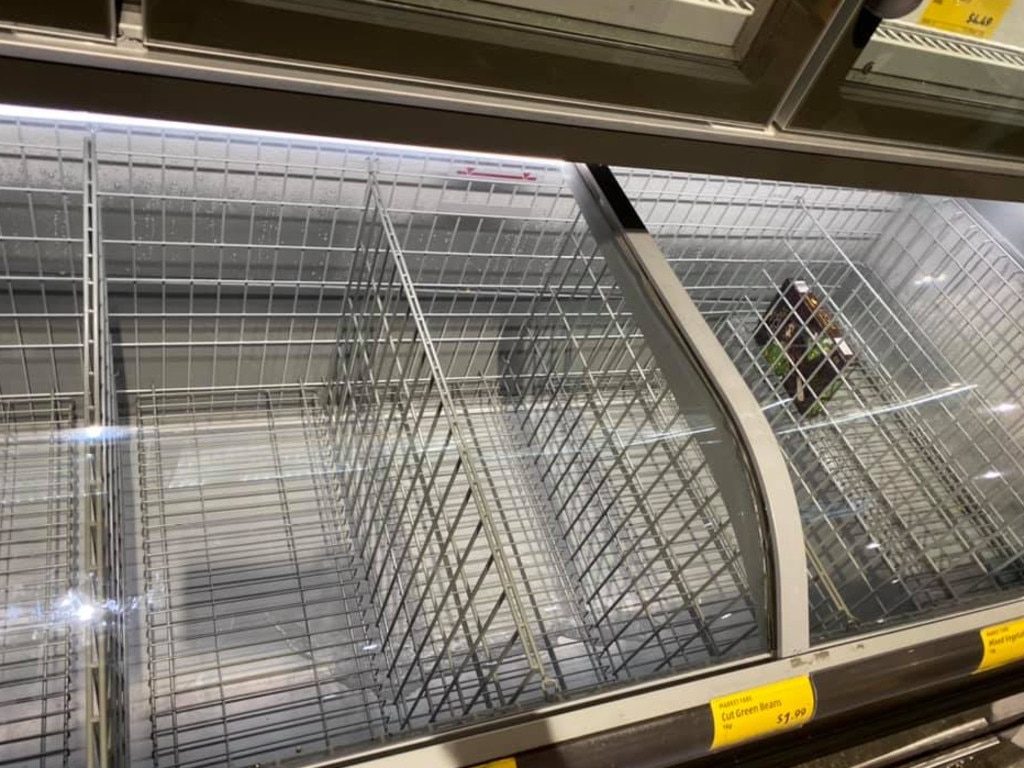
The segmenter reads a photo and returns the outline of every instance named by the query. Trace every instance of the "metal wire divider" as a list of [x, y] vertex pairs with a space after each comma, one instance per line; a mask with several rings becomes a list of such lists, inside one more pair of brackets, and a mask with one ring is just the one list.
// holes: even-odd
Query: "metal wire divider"
[[[802, 211], [821, 238], [805, 243], [780, 237], [762, 251], [759, 265], [740, 249], [735, 260], [720, 251], [713, 259], [677, 251], [677, 270], [763, 406], [790, 462], [807, 535], [812, 593], [812, 624], [819, 639], [896, 621], [908, 621], [999, 598], [1006, 588], [1020, 589], [1019, 533], [1006, 524], [1005, 510], [1019, 508], [1019, 493], [1003, 478], [976, 473], [964, 455], [965, 445], [978, 444], [989, 466], [1018, 467], [1014, 438], [999, 424], [984, 384], [961, 376], [946, 354], [945, 340], [922, 329], [922, 317], [936, 323], [935, 304], [910, 306], [893, 293], [892, 275], [874, 273], [869, 264], [893, 265], [892, 232], [909, 213], [895, 215], [861, 263], [851, 259], [809, 209]], [[843, 374], [844, 384], [816, 418], [800, 417], [753, 336], [756, 328], [785, 278], [804, 279], [829, 309], [858, 357]], [[971, 332], [990, 339], [990, 330], [973, 325]]]
[[[327, 394], [344, 503], [376, 598], [369, 624], [380, 628], [382, 700], [394, 707], [400, 728], [437, 722], [616, 680], [637, 679], [668, 668], [689, 668], [760, 650], [765, 640], [754, 617], [734, 541], [700, 448], [699, 413], [689, 426], [663, 382], [592, 240], [585, 235], [571, 196], [549, 200], [555, 211], [535, 218], [444, 213], [442, 206], [409, 206], [409, 180], [382, 174], [371, 182], [356, 268], [346, 298], [336, 369]], [[463, 218], [469, 218], [468, 249], [454, 247]], [[449, 250], [424, 248], [441, 235]]]
[[16, 121], [0, 124], [0, 599], [4, 605], [0, 638], [0, 763], [64, 766], [83, 762], [84, 724], [79, 704], [84, 688], [80, 660], [81, 507], [78, 446], [74, 438], [82, 406], [82, 267], [82, 133], [59, 126]]
[[75, 662], [78, 642], [74, 628], [78, 603], [74, 596], [79, 572], [77, 558], [78, 487], [76, 446], [63, 435], [75, 425], [74, 403], [64, 398], [0, 398], [0, 563], [0, 593], [5, 606], [0, 636], [0, 759], [5, 764], [65, 765], [82, 746], [75, 734], [82, 723], [73, 703], [80, 689]]
[[85, 655], [86, 766], [124, 765], [128, 748], [124, 610], [127, 600], [125, 595], [121, 459], [124, 449], [119, 440], [119, 424], [108, 313], [104, 258], [101, 251], [100, 212], [97, 193], [98, 167], [93, 136], [84, 139], [83, 164], [83, 341], [84, 425], [80, 433], [84, 461], [83, 496], [83, 623]]
[[516, 704], [554, 686], [538, 650], [489, 504], [447, 380], [393, 225], [384, 207], [375, 178], [371, 178], [352, 282], [346, 296], [335, 371], [328, 399], [338, 466], [343, 474], [342, 496], [368, 575], [375, 605], [368, 609], [368, 623], [378, 631], [383, 663], [379, 673], [383, 699], [394, 709], [398, 730], [486, 708]]

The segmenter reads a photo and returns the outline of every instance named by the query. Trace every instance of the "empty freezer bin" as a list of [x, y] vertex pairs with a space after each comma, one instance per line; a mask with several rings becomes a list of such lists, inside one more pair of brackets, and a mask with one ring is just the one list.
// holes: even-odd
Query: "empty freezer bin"
[[[796, 490], [807, 543], [813, 636], [821, 640], [958, 611], [1016, 597], [1024, 587], [1024, 475], [1021, 464], [1021, 296], [1024, 268], [1019, 251], [995, 233], [967, 202], [946, 198], [622, 170], [621, 182], [689, 292], [760, 403], [785, 454]], [[785, 280], [801, 280], [822, 300], [856, 357], [841, 374], [842, 385], [816, 416], [801, 414], [754, 335]]]
[[[425, 152], [370, 145], [139, 126], [70, 126], [27, 119], [0, 124], [5, 151], [0, 239], [7, 316], [0, 396], [5, 421], [4, 468], [16, 492], [5, 489], [0, 547], [20, 546], [19, 530], [53, 537], [46, 590], [35, 588], [14, 557], [4, 559], [7, 617], [35, 609], [48, 628], [4, 654], [0, 684], [0, 763], [52, 752], [56, 763], [80, 765], [79, 748], [97, 763], [166, 766], [252, 765], [362, 747], [579, 697], [587, 692], [764, 656], [773, 640], [763, 502], [742, 443], [683, 344], [667, 335], [652, 346], [609, 262], [627, 258], [594, 240], [559, 164]], [[687, 367], [686, 381], [668, 382], [659, 361], [667, 349]], [[24, 675], [39, 689], [39, 712], [22, 709]], [[47, 658], [20, 677], [22, 658]], [[35, 498], [26, 471], [48, 495]]]
[[[1022, 575], [1017, 374], [1019, 259], [962, 201], [630, 170], [617, 174], [658, 243], [647, 234], [608, 169], [349, 142], [135, 123], [27, 118], [0, 121], [0, 481], [0, 571], [4, 605], [0, 663], [0, 764], [182, 766], [305, 764], [327, 754], [354, 760], [545, 718], [586, 713], [634, 694], [669, 701], [684, 688], [726, 694], [822, 660], [807, 650], [815, 643], [1020, 596]], [[796, 409], [755, 332], [786, 279], [804, 281], [833, 315], [853, 353], [839, 388], [816, 409]]]

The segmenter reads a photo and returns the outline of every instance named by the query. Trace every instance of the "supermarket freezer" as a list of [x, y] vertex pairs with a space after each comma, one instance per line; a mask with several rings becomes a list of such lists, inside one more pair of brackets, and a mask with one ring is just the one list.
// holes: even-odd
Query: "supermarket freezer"
[[[709, 701], [797, 676], [813, 697], [793, 725], [870, 703], [850, 680], [896, 679], [908, 656], [937, 681], [1017, 661], [1019, 653], [990, 656], [985, 631], [1015, 631], [1024, 584], [1020, 385], [1021, 255], [966, 200], [560, 163], [321, 139], [62, 116], [6, 118], [0, 125], [0, 412], [3, 422], [0, 546], [5, 611], [0, 656], [0, 764], [204, 766], [430, 759], [465, 765], [565, 741], [613, 729], [670, 715], [692, 756], [730, 745]], [[805, 411], [804, 350], [782, 372], [759, 336], [788, 281], [799, 281], [828, 312], [853, 357]], [[819, 328], [813, 349], [835, 339]]]

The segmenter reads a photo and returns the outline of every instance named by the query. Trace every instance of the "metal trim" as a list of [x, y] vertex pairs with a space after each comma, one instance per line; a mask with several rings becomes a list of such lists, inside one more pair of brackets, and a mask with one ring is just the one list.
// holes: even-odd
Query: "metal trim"
[[[1011, 161], [1024, 157], [1024, 142], [1018, 100], [990, 92], [975, 99], [959, 97], [954, 91], [962, 87], [951, 81], [950, 90], [941, 75], [927, 83], [907, 79], [914, 87], [892, 88], [857, 74], [855, 68], [866, 50], [864, 41], [858, 39], [857, 25], [869, 12], [860, 13], [860, 3], [845, 4], [826, 30], [773, 119], [783, 130], [807, 134], [824, 133], [843, 140], [905, 147], [907, 151], [950, 152], [950, 157], [976, 155]], [[876, 33], [867, 44], [877, 49], [901, 50], [883, 26], [881, 37]], [[995, 63], [981, 64], [976, 61], [972, 65], [993, 73], [1007, 66]], [[925, 59], [940, 53], [933, 48], [914, 51]], [[965, 57], [959, 64], [970, 64]]]
[[[759, 558], [768, 555], [773, 588], [769, 604], [775, 608], [771, 621], [777, 655], [784, 657], [800, 654], [810, 648], [809, 630], [807, 570], [804, 558], [793, 554], [804, 552], [804, 537], [796, 497], [782, 453], [766, 418], [744, 381], [635, 212], [611, 174], [602, 166], [590, 167], [580, 164], [565, 168], [578, 203], [599, 242], [607, 238], [607, 245], [621, 255], [653, 295], [649, 307], [655, 312], [655, 301], [697, 365], [708, 374], [710, 388], [716, 393], [750, 463], [747, 468], [763, 502], [768, 550], [763, 554], [750, 520], [734, 520], [734, 530], [741, 547], [752, 587]], [[671, 381], [676, 379], [670, 371], [665, 371]]]

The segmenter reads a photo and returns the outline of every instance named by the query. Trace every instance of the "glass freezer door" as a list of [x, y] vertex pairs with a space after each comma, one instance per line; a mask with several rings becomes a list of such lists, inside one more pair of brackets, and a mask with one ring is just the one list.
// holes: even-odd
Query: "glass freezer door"
[[609, 0], [496, 0], [410, 0], [149, 0], [145, 5], [145, 42], [150, 48], [202, 49], [243, 54], [250, 60], [267, 59], [373, 80], [375, 91], [394, 93], [395, 84], [425, 86], [449, 93], [451, 109], [480, 109], [480, 98], [502, 94], [519, 99], [542, 100], [556, 117], [567, 104], [584, 104], [627, 111], [630, 120], [638, 114], [686, 115], [766, 124], [837, 2], [828, 0], [803, 3], [792, 0], [644, 0], [628, 3]]
[[876, 140], [924, 145], [1017, 158], [1024, 157], [1024, 3], [1013, 0], [923, 0], [918, 4], [904, 2], [892, 12], [901, 16], [882, 20], [870, 10], [855, 6], [836, 20], [836, 28], [824, 37], [832, 51], [808, 79], [808, 86], [781, 115], [780, 123], [786, 128], [861, 136]]

